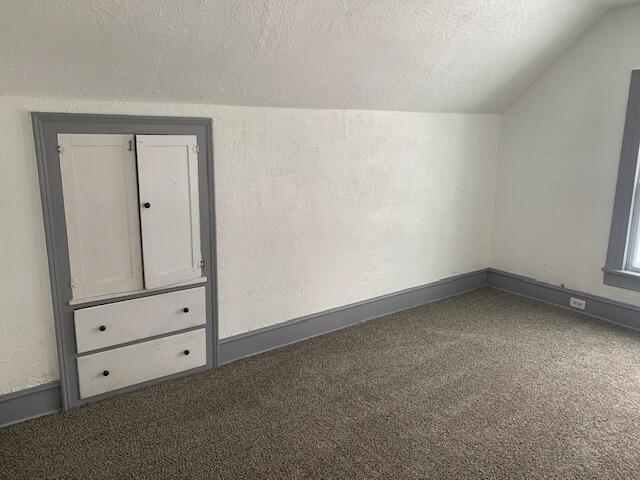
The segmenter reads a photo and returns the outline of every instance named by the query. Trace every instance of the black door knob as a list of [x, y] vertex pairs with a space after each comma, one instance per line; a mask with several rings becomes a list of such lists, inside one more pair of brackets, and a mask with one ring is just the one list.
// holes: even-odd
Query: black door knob
[[187, 307], [183, 308], [183, 312], [186, 313], [190, 312], [189, 311], [189, 309], [190, 308]]
[[190, 350], [186, 349], [188, 350], [184, 350], [184, 354], [187, 355], [191, 354], [190, 353]]
[[103, 325], [102, 324], [99, 328], [100, 331], [104, 331], [106, 330], [106, 326]]
[[108, 370], [104, 370], [103, 372], [103, 376], [108, 376], [110, 372]]
[[150, 209], [151, 204], [148, 202], [147, 202], [143, 204], [144, 207], [148, 209], [149, 207]]

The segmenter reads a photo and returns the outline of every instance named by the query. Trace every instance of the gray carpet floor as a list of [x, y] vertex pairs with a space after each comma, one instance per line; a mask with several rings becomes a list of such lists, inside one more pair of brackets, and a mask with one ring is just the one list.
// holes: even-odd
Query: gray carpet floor
[[189, 478], [261, 479], [576, 478], [585, 479], [640, 478], [640, 334], [534, 301], [487, 288], [399, 313], [197, 375], [168, 382], [60, 414], [51, 415], [0, 430], [0, 479], [144, 479]]

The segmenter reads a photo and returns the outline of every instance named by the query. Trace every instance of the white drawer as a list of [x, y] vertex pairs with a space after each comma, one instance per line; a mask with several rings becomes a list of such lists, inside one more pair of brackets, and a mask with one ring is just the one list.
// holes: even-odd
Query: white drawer
[[194, 368], [206, 365], [206, 341], [205, 328], [192, 331], [85, 356], [77, 357], [78, 376], [80, 392], [80, 398], [85, 398]]
[[77, 352], [81, 353], [101, 348], [109, 347], [123, 343], [138, 340], [195, 326], [206, 324], [205, 287], [196, 288], [92, 307], [79, 309], [74, 312], [74, 318]]

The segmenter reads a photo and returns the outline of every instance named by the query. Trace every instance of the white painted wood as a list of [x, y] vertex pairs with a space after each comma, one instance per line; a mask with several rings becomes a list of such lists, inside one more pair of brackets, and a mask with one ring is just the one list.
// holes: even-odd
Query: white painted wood
[[[77, 349], [78, 353], [114, 346], [118, 344], [142, 339], [204, 324], [206, 323], [205, 297], [205, 287], [185, 290], [76, 310], [74, 316]], [[189, 312], [183, 312], [186, 307]]]
[[139, 219], [137, 195], [135, 154], [129, 143], [133, 141], [133, 135], [58, 134], [58, 141], [61, 148], [60, 159], [73, 295], [74, 299], [138, 290], [143, 287]]
[[[102, 352], [77, 358], [80, 397], [85, 398], [194, 368], [206, 365], [206, 343], [205, 328]], [[104, 371], [108, 371], [108, 376], [104, 376]], [[188, 355], [184, 354], [185, 350], [189, 351]]]
[[[122, 297], [141, 293], [145, 293], [163, 290], [162, 286], [157, 288], [149, 289], [142, 289], [134, 291], [99, 296], [89, 297], [69, 301], [69, 305], [79, 306], [98, 301], [109, 299], [116, 299]], [[172, 285], [172, 287], [175, 287], [205, 284], [207, 281], [207, 276], [200, 277]]]
[[[197, 142], [196, 136], [166, 135], [136, 135], [138, 176], [141, 215], [142, 246], [144, 257], [144, 272], [145, 288], [152, 288], [170, 285], [201, 276], [201, 258], [199, 216]], [[145, 208], [144, 203], [149, 203], [151, 208]]]

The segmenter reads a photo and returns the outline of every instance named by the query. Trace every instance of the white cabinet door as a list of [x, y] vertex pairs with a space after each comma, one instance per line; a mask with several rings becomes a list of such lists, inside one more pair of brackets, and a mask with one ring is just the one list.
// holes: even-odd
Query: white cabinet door
[[142, 270], [136, 174], [136, 161], [132, 135], [58, 134], [65, 214], [68, 240], [73, 299], [138, 290], [142, 288]]
[[201, 260], [199, 214], [197, 140], [195, 136], [170, 135], [136, 135], [137, 160], [145, 287], [149, 289], [174, 284], [201, 276]]

